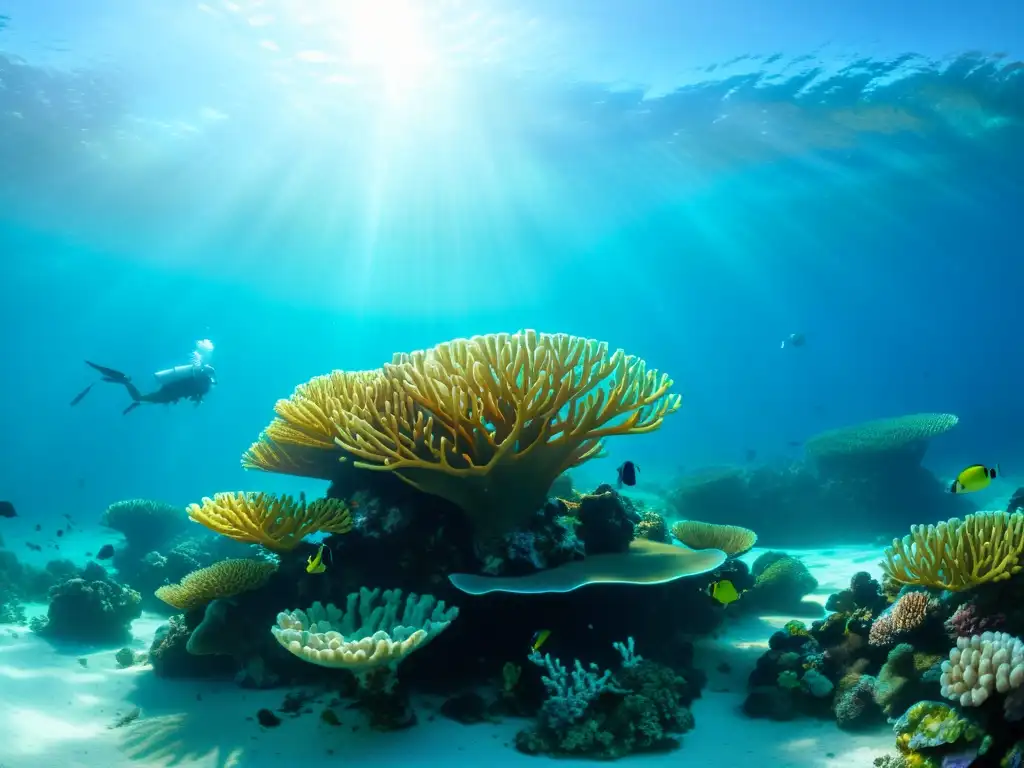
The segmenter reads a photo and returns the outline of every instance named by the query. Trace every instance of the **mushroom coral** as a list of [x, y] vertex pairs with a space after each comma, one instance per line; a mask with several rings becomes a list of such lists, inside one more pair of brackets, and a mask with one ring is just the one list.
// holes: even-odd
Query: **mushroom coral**
[[277, 417], [242, 460], [245, 467], [331, 479], [336, 476], [337, 462], [352, 459], [356, 468], [391, 472], [416, 489], [448, 499], [464, 510], [481, 538], [498, 536], [520, 525], [543, 503], [552, 484], [560, 474], [601, 454], [606, 436], [652, 432], [660, 427], [666, 415], [679, 409], [681, 396], [669, 392], [673, 382], [667, 375], [648, 369], [645, 362], [620, 350], [611, 353], [606, 343], [563, 334], [545, 334], [529, 330], [511, 334], [493, 334], [445, 342], [429, 350], [397, 355], [378, 372], [335, 372], [298, 387], [290, 399], [276, 403]]

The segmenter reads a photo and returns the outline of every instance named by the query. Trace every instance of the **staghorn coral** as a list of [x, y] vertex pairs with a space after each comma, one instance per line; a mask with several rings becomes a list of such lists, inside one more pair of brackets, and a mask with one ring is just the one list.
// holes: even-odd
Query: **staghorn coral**
[[205, 497], [200, 504], [192, 504], [187, 508], [188, 517], [213, 531], [234, 540], [259, 544], [273, 551], [289, 551], [295, 548], [305, 536], [319, 532], [343, 534], [352, 529], [352, 518], [344, 503], [336, 499], [321, 499], [307, 505], [303, 497], [297, 504], [291, 496], [279, 496], [262, 493], [216, 493], [213, 499]]
[[[543, 504], [555, 479], [563, 472], [601, 454], [604, 437], [649, 432], [659, 428], [665, 416], [678, 409], [681, 397], [668, 393], [673, 381], [620, 350], [610, 353], [607, 344], [563, 334], [546, 334], [528, 330], [512, 334], [494, 334], [447, 342], [425, 351], [397, 355], [380, 371], [357, 374], [337, 373], [315, 380], [276, 407], [278, 417], [244, 459], [245, 465], [281, 472], [291, 450], [329, 453], [332, 466], [350, 454], [357, 468], [389, 472], [419, 490], [447, 499], [464, 510], [482, 538], [501, 535], [519, 524]], [[292, 458], [308, 470], [312, 458]]]
[[155, 596], [175, 609], [187, 611], [202, 607], [216, 599], [232, 597], [241, 593], [261, 587], [277, 569], [277, 565], [265, 560], [241, 559], [231, 559], [222, 561], [190, 573], [183, 578], [180, 583], [166, 585], [156, 589]]
[[675, 522], [671, 530], [673, 536], [685, 545], [694, 549], [720, 549], [730, 556], [739, 556], [753, 548], [757, 540], [757, 534], [752, 530], [738, 526], [707, 523], [693, 520]]
[[445, 630], [458, 615], [457, 607], [446, 608], [444, 601], [437, 601], [433, 596], [410, 593], [403, 604], [401, 590], [363, 589], [348, 596], [345, 610], [315, 602], [308, 611], [279, 612], [276, 625], [271, 630], [278, 642], [289, 652], [307, 662], [325, 667], [350, 669], [360, 674], [366, 674], [380, 667], [394, 668], [406, 657]]
[[985, 583], [1003, 581], [1020, 572], [1019, 558], [1024, 550], [1024, 513], [979, 512], [960, 519], [954, 518], [937, 525], [913, 526], [909, 535], [900, 540], [894, 539], [892, 546], [885, 549], [885, 558], [880, 564], [886, 575], [900, 583], [957, 591], [969, 589]]
[[825, 432], [814, 436], [805, 442], [805, 453], [819, 468], [838, 469], [861, 465], [865, 462], [889, 461], [903, 455], [915, 464], [919, 463], [931, 439], [952, 429], [958, 422], [958, 417], [952, 414], [930, 413], [922, 413], [893, 418], [884, 418]]
[[902, 595], [888, 610], [873, 621], [869, 635], [869, 644], [877, 646], [889, 646], [895, 644], [900, 636], [908, 634], [922, 625], [928, 617], [929, 611], [935, 609], [936, 603], [925, 592], [909, 592]]
[[1006, 633], [998, 632], [958, 638], [956, 647], [951, 649], [948, 660], [942, 663], [941, 696], [959, 702], [961, 706], [981, 706], [994, 692], [1005, 694], [1021, 687], [1024, 682], [1024, 642]]
[[123, 534], [130, 548], [145, 552], [162, 549], [175, 536], [184, 532], [188, 524], [188, 519], [182, 508], [161, 502], [142, 499], [131, 499], [112, 503], [104, 512], [101, 519], [101, 524]]

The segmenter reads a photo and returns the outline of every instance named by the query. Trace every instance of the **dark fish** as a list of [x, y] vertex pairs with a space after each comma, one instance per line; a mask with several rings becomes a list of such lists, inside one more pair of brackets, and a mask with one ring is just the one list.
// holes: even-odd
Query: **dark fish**
[[331, 709], [327, 708], [322, 711], [320, 718], [325, 723], [332, 726], [337, 726], [341, 725], [340, 719], [339, 719], [337, 714]]
[[26, 545], [29, 549], [33, 551], [37, 551], [37, 552], [42, 550], [42, 546], [34, 544], [30, 542], [26, 542]]
[[632, 486], [636, 485], [636, 473], [640, 469], [631, 461], [625, 461], [618, 469], [618, 486], [620, 489], [623, 485]]
[[110, 544], [104, 544], [99, 550], [96, 555], [96, 560], [104, 560], [112, 558], [115, 552], [114, 547]]
[[9, 518], [13, 518], [17, 516], [17, 513], [13, 504], [8, 501], [0, 501], [0, 517]]
[[34, 531], [38, 532], [42, 530], [42, 528], [41, 524], [36, 524]]
[[757, 450], [751, 448], [746, 450], [745, 454], [745, 458], [747, 462], [751, 462], [755, 460], [757, 456]]
[[93, 385], [91, 384], [82, 391], [76, 395], [70, 403], [70, 406], [75, 406], [88, 394], [91, 389]]
[[62, 529], [58, 529], [56, 533], [57, 537], [62, 537], [64, 533], [64, 530]]

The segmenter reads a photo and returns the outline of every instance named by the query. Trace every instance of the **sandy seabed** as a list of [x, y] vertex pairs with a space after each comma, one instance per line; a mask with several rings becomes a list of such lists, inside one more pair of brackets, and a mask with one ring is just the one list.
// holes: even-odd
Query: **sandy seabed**
[[[204, 768], [313, 766], [333, 761], [353, 766], [484, 766], [499, 768], [536, 765], [549, 759], [521, 755], [511, 745], [523, 722], [512, 718], [499, 724], [465, 726], [435, 715], [441, 699], [418, 698], [419, 725], [404, 731], [380, 734], [359, 726], [358, 714], [341, 710], [342, 727], [327, 725], [314, 715], [287, 718], [277, 728], [263, 729], [252, 720], [258, 708], [279, 708], [285, 689], [244, 690], [229, 682], [171, 681], [156, 678], [148, 666], [117, 669], [113, 648], [55, 647], [20, 626], [0, 628], [0, 768], [151, 768], [173, 766]], [[780, 723], [746, 718], [740, 711], [748, 675], [772, 632], [793, 616], [763, 616], [728, 620], [719, 636], [699, 642], [698, 663], [710, 676], [702, 697], [693, 706], [697, 728], [684, 736], [681, 749], [670, 753], [626, 758], [623, 762], [671, 766], [786, 768], [867, 768], [875, 756], [893, 750], [894, 736], [887, 727], [861, 735], [842, 732], [832, 722], [803, 719]], [[879, 547], [841, 547], [817, 550], [787, 550], [801, 557], [819, 581], [818, 601], [847, 586], [852, 573], [865, 569], [877, 577]], [[146, 650], [163, 618], [147, 613], [133, 624], [135, 649]], [[112, 729], [115, 720], [138, 707], [142, 714], [130, 725]], [[716, 671], [721, 662], [728, 662], [729, 673]], [[30, 611], [43, 612], [44, 606], [30, 606]], [[755, 550], [744, 558], [751, 561], [759, 552]]]

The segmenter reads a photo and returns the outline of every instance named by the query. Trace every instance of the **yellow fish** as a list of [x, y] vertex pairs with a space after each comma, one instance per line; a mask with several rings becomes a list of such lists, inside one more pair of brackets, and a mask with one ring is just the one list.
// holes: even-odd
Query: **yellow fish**
[[723, 605], [728, 605], [739, 599], [739, 593], [730, 580], [722, 580], [720, 581], [711, 583], [708, 587], [707, 592], [712, 598]]
[[993, 468], [989, 468], [982, 465], [971, 465], [961, 471], [951, 485], [950, 493], [957, 494], [979, 491], [987, 487], [1000, 473], [998, 464]]
[[[306, 572], [311, 574], [316, 573], [322, 573], [326, 571], [326, 566], [322, 561], [325, 544], [321, 544], [319, 550], [315, 556], [308, 557], [307, 561]], [[330, 550], [328, 550], [328, 554], [330, 555]]]
[[534, 633], [531, 639], [531, 651], [535, 652], [539, 650], [542, 645], [547, 641], [551, 634], [551, 630], [543, 629]]

